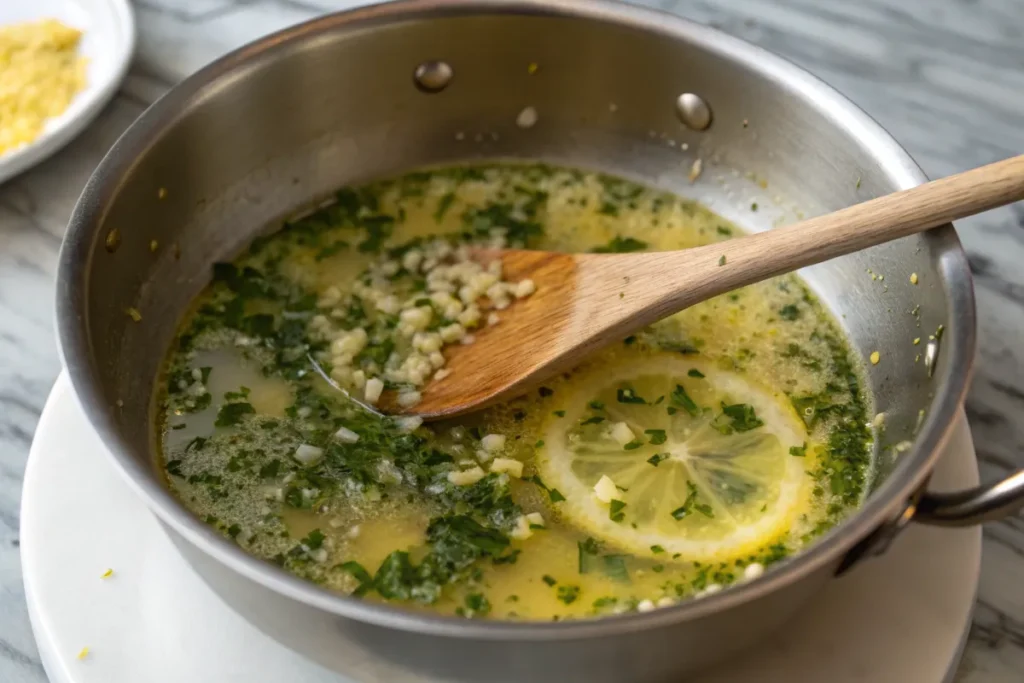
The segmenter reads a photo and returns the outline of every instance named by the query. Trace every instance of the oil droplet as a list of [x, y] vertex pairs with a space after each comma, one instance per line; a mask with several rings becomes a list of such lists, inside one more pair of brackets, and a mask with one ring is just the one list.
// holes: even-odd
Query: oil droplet
[[120, 245], [121, 241], [121, 236], [118, 228], [112, 228], [107, 234], [105, 240], [105, 248], [110, 253], [114, 253]]
[[533, 127], [538, 121], [538, 114], [535, 108], [531, 106], [528, 106], [523, 109], [516, 118], [516, 125], [523, 129], [528, 129]]

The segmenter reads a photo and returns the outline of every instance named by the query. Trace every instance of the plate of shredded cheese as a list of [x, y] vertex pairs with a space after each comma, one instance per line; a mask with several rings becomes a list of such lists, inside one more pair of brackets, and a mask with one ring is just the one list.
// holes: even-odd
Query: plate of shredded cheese
[[116, 91], [128, 68], [135, 45], [135, 26], [128, 0], [17, 0], [13, 2], [0, 1], [0, 184], [43, 160], [72, 140], [99, 112]]

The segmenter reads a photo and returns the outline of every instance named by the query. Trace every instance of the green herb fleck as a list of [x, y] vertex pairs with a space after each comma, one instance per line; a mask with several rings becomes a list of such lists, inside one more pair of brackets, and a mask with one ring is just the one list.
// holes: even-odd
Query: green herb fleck
[[622, 522], [624, 518], [625, 514], [623, 511], [626, 506], [626, 503], [620, 500], [614, 499], [610, 502], [609, 513], [609, 519], [614, 522]]
[[220, 409], [215, 420], [215, 426], [220, 427], [234, 426], [240, 423], [245, 416], [255, 414], [255, 411], [251, 404], [245, 402], [225, 403]]
[[659, 429], [649, 429], [644, 431], [645, 434], [649, 435], [649, 444], [656, 445], [664, 444], [667, 440], [667, 435], [665, 430]]
[[746, 432], [761, 427], [765, 423], [756, 416], [753, 406], [746, 404], [736, 404], [728, 405], [721, 403], [722, 413], [711, 422], [711, 426], [724, 435], [729, 435], [735, 432]]
[[671, 403], [675, 406], [682, 408], [693, 417], [700, 416], [701, 410], [687, 393], [682, 385], [677, 384], [675, 389], [670, 396]]
[[781, 318], [788, 321], [792, 321], [798, 319], [800, 316], [800, 309], [794, 304], [788, 304], [779, 309], [779, 314]]
[[606, 245], [592, 249], [592, 253], [627, 253], [641, 251], [648, 247], [648, 243], [629, 237], [624, 238], [617, 236], [610, 240]]
[[557, 598], [565, 604], [568, 605], [576, 601], [580, 593], [580, 587], [573, 585], [560, 585], [557, 590]]

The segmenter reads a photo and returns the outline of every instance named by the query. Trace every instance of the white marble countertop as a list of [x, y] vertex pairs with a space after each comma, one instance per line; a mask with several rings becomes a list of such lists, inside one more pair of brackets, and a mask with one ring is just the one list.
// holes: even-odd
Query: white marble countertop
[[[651, 4], [715, 26], [792, 59], [844, 92], [896, 136], [931, 176], [941, 176], [1024, 152], [1024, 0], [645, 0]], [[64, 151], [31, 172], [0, 186], [0, 682], [39, 683], [45, 680], [29, 628], [21, 582], [18, 546], [20, 484], [32, 433], [50, 387], [60, 368], [51, 320], [56, 257], [69, 213], [91, 170], [125, 127], [174, 82], [226, 51], [270, 31], [327, 11], [359, 4], [348, 0], [133, 0], [139, 27], [139, 49], [133, 68], [116, 97], [91, 127]], [[984, 479], [994, 479], [1024, 464], [1024, 373], [1024, 240], [1024, 205], [1020, 204], [957, 224], [972, 265], [979, 309], [980, 353], [967, 408]], [[958, 679], [960, 683], [1024, 681], [1024, 523], [1023, 515], [986, 526], [981, 586], [973, 629]]]

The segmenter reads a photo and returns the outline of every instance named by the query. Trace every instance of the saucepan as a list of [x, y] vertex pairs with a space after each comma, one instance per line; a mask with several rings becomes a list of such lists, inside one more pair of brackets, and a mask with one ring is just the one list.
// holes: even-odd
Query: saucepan
[[[336, 671], [372, 681], [675, 681], [778, 628], [829, 579], [882, 548], [908, 522], [964, 526], [1003, 515], [1020, 505], [1024, 475], [962, 494], [929, 495], [926, 480], [960, 413], [975, 350], [975, 308], [968, 262], [951, 225], [807, 269], [802, 275], [840, 320], [854, 348], [865, 356], [881, 349], [885, 361], [868, 370], [877, 412], [885, 414], [869, 496], [861, 509], [807, 550], [752, 583], [656, 612], [560, 623], [517, 623], [456, 620], [333, 594], [252, 557], [192, 516], [161, 484], [154, 426], [156, 380], [179, 319], [209, 279], [211, 262], [229, 258], [267, 226], [347, 184], [427, 166], [479, 159], [526, 159], [606, 171], [695, 198], [751, 231], [829, 211], [925, 181], [919, 167], [882, 128], [842, 96], [804, 71], [750, 44], [670, 15], [610, 2], [566, 0], [411, 0], [327, 16], [258, 40], [217, 61], [175, 87], [129, 128], [93, 173], [73, 214], [58, 265], [58, 318], [62, 355], [81, 405], [108, 448], [111, 461], [152, 511], [188, 562], [227, 604], [270, 636]], [[896, 286], [917, 272], [920, 285]]]

